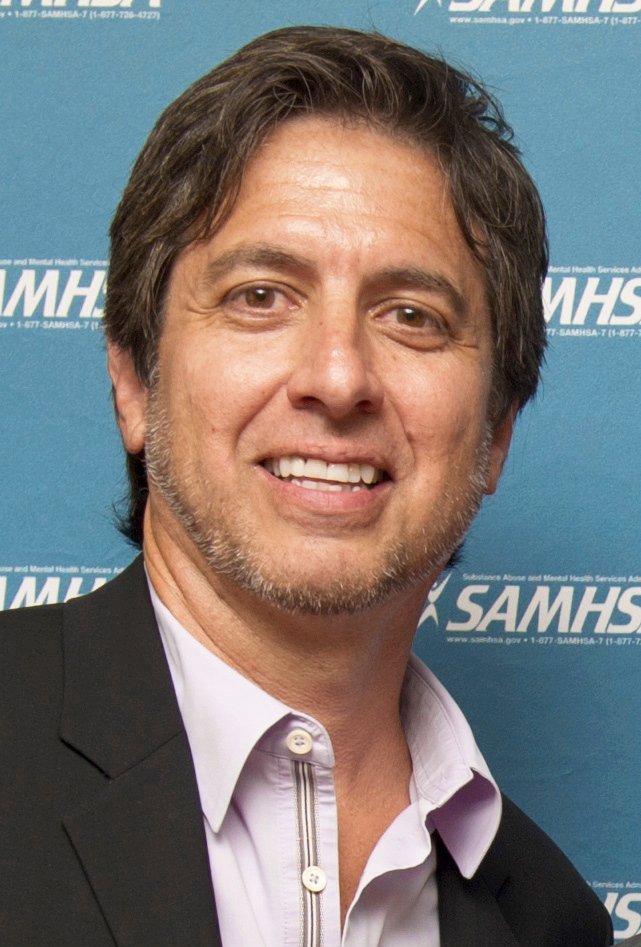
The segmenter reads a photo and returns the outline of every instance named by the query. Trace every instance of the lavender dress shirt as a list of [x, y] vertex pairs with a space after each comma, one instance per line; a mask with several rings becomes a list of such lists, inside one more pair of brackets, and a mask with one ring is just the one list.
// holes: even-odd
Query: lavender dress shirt
[[403, 687], [401, 713], [413, 767], [409, 805], [390, 825], [372, 851], [341, 931], [338, 877], [337, 812], [332, 770], [334, 759], [330, 738], [320, 722], [283, 704], [224, 663], [186, 631], [160, 601], [151, 586], [152, 600], [194, 761], [222, 940], [226, 947], [412, 947], [440, 947], [437, 906], [436, 855], [430, 833], [436, 827], [463, 877], [472, 877], [494, 838], [501, 816], [501, 796], [461, 711], [442, 685], [414, 655], [410, 658]]

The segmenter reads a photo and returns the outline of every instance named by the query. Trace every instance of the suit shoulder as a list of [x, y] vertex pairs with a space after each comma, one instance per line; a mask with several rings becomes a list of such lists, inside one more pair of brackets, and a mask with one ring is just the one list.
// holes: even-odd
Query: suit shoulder
[[45, 646], [46, 639], [58, 639], [60, 634], [63, 605], [59, 604], [53, 604], [0, 611], [0, 652], [7, 657], [16, 652], [22, 653], [36, 646]]
[[30, 638], [41, 639], [48, 636], [58, 636], [67, 615], [87, 616], [90, 621], [93, 616], [111, 607], [114, 601], [122, 600], [131, 611], [139, 608], [139, 588], [145, 588], [144, 573], [141, 556], [115, 578], [87, 594], [72, 598], [63, 603], [30, 606], [16, 609], [0, 610], [0, 648], [2, 652], [15, 646], [23, 650]]
[[45, 605], [0, 612], [0, 687], [4, 711], [0, 718], [0, 745], [7, 759], [22, 759], [22, 768], [26, 767], [26, 758], [40, 758], [41, 748], [55, 741], [61, 705], [63, 685], [62, 605]]
[[481, 875], [496, 894], [502, 910], [514, 930], [520, 932], [519, 943], [534, 947], [553, 945], [579, 947], [607, 947], [612, 941], [611, 921], [604, 906], [570, 861], [548, 835], [508, 798], [504, 796], [502, 820], [496, 837], [480, 868]]

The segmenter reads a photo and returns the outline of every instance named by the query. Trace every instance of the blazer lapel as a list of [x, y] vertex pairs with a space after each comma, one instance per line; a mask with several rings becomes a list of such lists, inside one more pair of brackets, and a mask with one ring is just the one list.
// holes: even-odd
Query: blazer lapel
[[443, 843], [437, 837], [437, 867], [439, 918], [441, 947], [518, 947], [518, 943], [501, 912], [494, 894], [478, 872], [470, 881], [462, 877]]
[[63, 822], [118, 947], [173, 947], [182, 943], [195, 947], [221, 947], [200, 806], [191, 756], [147, 591], [141, 559], [97, 593], [67, 604], [64, 617], [65, 693], [61, 738], [106, 775], [101, 789], [66, 816]]

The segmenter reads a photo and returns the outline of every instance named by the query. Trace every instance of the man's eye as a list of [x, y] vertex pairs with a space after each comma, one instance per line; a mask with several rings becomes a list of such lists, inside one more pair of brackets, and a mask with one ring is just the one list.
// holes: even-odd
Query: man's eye
[[290, 317], [297, 304], [296, 295], [288, 287], [267, 282], [246, 282], [233, 287], [222, 297], [221, 306], [230, 318], [255, 327], [273, 326]]
[[242, 294], [244, 300], [247, 305], [252, 308], [265, 309], [269, 309], [273, 307], [276, 301], [276, 291], [268, 287], [257, 286], [245, 289]]
[[425, 323], [427, 314], [413, 307], [405, 306], [407, 307], [399, 307], [396, 311], [396, 318], [399, 323], [411, 326], [422, 327]]
[[401, 325], [411, 328], [430, 328], [439, 330], [441, 327], [436, 317], [431, 314], [427, 311], [413, 306], [399, 306], [394, 309], [393, 314], [396, 322]]

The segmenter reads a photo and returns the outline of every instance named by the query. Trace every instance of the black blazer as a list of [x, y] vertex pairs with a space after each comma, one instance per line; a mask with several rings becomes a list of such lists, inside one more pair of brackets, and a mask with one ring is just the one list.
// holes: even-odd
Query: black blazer
[[[221, 947], [197, 786], [190, 752], [148, 594], [140, 558], [120, 576], [93, 594], [64, 604], [0, 613], [0, 692], [2, 700], [0, 787], [0, 942], [11, 947]], [[507, 799], [500, 831], [478, 874], [469, 882], [462, 879], [444, 847], [440, 844], [437, 871], [442, 947], [602, 947], [611, 942], [611, 926], [604, 908], [555, 845]]]

